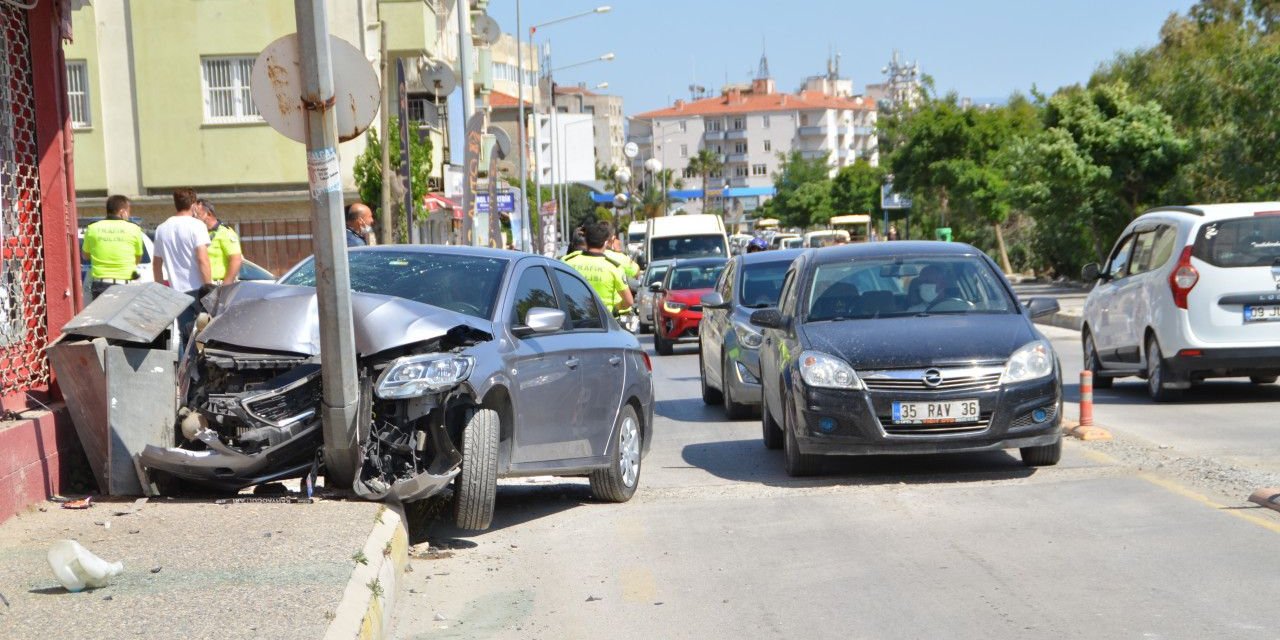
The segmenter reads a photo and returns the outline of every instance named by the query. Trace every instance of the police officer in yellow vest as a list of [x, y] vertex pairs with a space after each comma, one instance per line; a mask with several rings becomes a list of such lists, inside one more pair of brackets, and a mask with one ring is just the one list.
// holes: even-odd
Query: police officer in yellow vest
[[107, 217], [86, 227], [82, 247], [82, 258], [91, 262], [90, 277], [90, 294], [95, 299], [113, 285], [130, 283], [138, 277], [137, 266], [141, 261], [144, 251], [143, 232], [139, 226], [129, 221], [131, 206], [130, 200], [124, 195], [113, 195], [106, 200]]
[[570, 253], [564, 257], [563, 261], [578, 270], [596, 292], [611, 312], [615, 314], [631, 307], [634, 301], [623, 268], [614, 260], [605, 254], [604, 248], [610, 237], [610, 228], [605, 224], [586, 225], [584, 232], [587, 247], [586, 251]]
[[196, 217], [204, 222], [209, 229], [210, 243], [208, 251], [212, 279], [215, 284], [232, 283], [236, 281], [243, 260], [240, 240], [237, 233], [229, 226], [221, 224], [216, 215], [214, 206], [205, 199], [198, 199], [197, 204]]
[[640, 269], [638, 264], [622, 251], [622, 246], [616, 230], [612, 224], [606, 223], [601, 223], [608, 231], [610, 235], [604, 253], [616, 262], [622, 268], [627, 279], [634, 279], [638, 277]]

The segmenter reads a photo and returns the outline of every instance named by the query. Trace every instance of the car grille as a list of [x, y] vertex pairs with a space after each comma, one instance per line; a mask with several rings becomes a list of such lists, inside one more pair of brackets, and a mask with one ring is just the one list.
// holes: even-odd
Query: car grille
[[[951, 368], [868, 371], [859, 375], [868, 390], [887, 391], [972, 391], [989, 389], [998, 386], [1003, 372], [1003, 367], [972, 367], [968, 368]], [[941, 375], [941, 380], [935, 385], [931, 386], [925, 382], [925, 375], [933, 370]]]
[[991, 412], [981, 414], [978, 421], [965, 423], [921, 424], [892, 424], [892, 416], [880, 416], [879, 418], [886, 434], [897, 436], [927, 436], [972, 434], [984, 431], [991, 425]]
[[275, 426], [284, 426], [313, 416], [322, 400], [322, 390], [318, 367], [316, 371], [281, 387], [244, 399], [243, 405], [247, 413], [253, 418]]
[[1051, 405], [1044, 408], [1047, 416], [1044, 420], [1038, 423], [1033, 419], [1032, 412], [1027, 413], [1015, 420], [1010, 425], [1009, 429], [1016, 429], [1029, 427], [1038, 424], [1044, 424], [1052, 421], [1057, 415], [1057, 405]]
[[693, 305], [689, 307], [689, 310], [695, 312], [701, 312], [704, 308], [700, 305]]

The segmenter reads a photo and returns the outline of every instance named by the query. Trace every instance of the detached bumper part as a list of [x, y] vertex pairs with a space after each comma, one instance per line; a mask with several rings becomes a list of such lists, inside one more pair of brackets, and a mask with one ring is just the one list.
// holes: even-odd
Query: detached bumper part
[[170, 448], [147, 446], [139, 456], [142, 467], [149, 471], [160, 471], [181, 479], [223, 490], [237, 490], [257, 484], [304, 475], [312, 466], [315, 454], [322, 443], [322, 432], [318, 420], [297, 427], [292, 436], [250, 455], [228, 447], [219, 438], [217, 433], [207, 429], [196, 434], [198, 440], [204, 444], [207, 449], [199, 451], [174, 447]]

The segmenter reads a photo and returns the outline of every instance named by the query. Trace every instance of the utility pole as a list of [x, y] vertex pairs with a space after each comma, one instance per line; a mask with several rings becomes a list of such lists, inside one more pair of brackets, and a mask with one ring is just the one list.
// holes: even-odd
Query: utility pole
[[[471, 55], [473, 48], [471, 29], [471, 0], [457, 0], [456, 6], [459, 36], [459, 54], [464, 123], [469, 123], [475, 112], [475, 91], [473, 81], [473, 71], [471, 67]], [[484, 232], [480, 232], [481, 226], [477, 221], [473, 225], [472, 246], [488, 246], [487, 225], [483, 226]], [[468, 193], [464, 190], [461, 205], [464, 211], [471, 211], [474, 207], [474, 203], [468, 202]], [[495, 203], [490, 203], [492, 209]]]
[[[520, 210], [515, 213], [521, 217], [522, 229], [527, 232], [530, 228], [531, 220], [528, 207], [527, 188], [528, 183], [526, 167], [527, 147], [527, 139], [525, 119], [524, 82], [524, 67], [523, 63], [524, 55], [521, 49], [520, 35], [521, 31], [521, 0], [516, 0], [516, 35], [515, 39], [517, 59], [518, 113], [518, 135], [519, 139], [517, 147], [519, 156], [518, 168], [520, 192], [525, 196], [521, 198]], [[523, 231], [520, 238], [513, 238], [514, 244], [522, 251], [532, 251]]]
[[394, 238], [391, 191], [390, 144], [389, 128], [390, 92], [388, 52], [385, 21], [379, 21], [380, 39], [380, 64], [382, 85], [380, 113], [381, 149], [381, 189], [379, 206], [380, 218], [381, 244], [393, 244]]
[[312, 227], [321, 356], [323, 453], [328, 481], [344, 489], [352, 486], [359, 464], [359, 446], [356, 427], [358, 396], [349, 271], [345, 243], [343, 207], [337, 149], [337, 121], [326, 2], [322, 0], [294, 0], [302, 81], [302, 101], [307, 113], [306, 137]]

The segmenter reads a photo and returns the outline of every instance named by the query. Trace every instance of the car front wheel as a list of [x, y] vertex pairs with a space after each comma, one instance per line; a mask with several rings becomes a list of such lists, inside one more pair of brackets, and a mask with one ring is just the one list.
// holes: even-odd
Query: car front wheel
[[763, 440], [766, 448], [772, 450], [782, 449], [784, 444], [782, 429], [772, 417], [768, 405], [763, 399], [765, 393], [762, 387], [762, 404], [761, 408]]
[[1093, 379], [1093, 385], [1095, 389], [1108, 389], [1112, 387], [1113, 382], [1113, 378], [1102, 375], [1102, 367], [1099, 360], [1093, 338], [1090, 332], [1086, 331], [1083, 336], [1082, 340], [1083, 352], [1083, 368], [1091, 372]]
[[1171, 381], [1172, 373], [1164, 359], [1156, 337], [1153, 335], [1148, 338], [1146, 345], [1147, 365], [1147, 383], [1149, 396], [1156, 402], [1167, 402], [1179, 399], [1182, 394], [1182, 390], [1165, 388], [1165, 383]]
[[721, 391], [723, 399], [724, 410], [728, 418], [732, 420], [741, 420], [749, 417], [751, 410], [749, 405], [739, 403], [734, 400], [732, 393], [731, 377], [734, 364], [726, 358], [722, 366]]
[[[707, 373], [701, 347], [698, 354], [699, 362], [700, 377], [701, 389], [701, 396], [704, 404], [711, 406], [719, 404], [723, 401], [722, 390], [712, 387], [708, 384]], [[722, 379], [722, 387], [725, 385]]]
[[1032, 447], [1024, 447], [1019, 450], [1021, 458], [1025, 466], [1033, 467], [1040, 466], [1051, 466], [1055, 465], [1060, 461], [1062, 449], [1062, 440], [1060, 438], [1052, 444]]
[[1253, 384], [1257, 384], [1261, 385], [1266, 384], [1271, 384], [1276, 382], [1278, 378], [1277, 376], [1251, 376], [1250, 380]]
[[787, 475], [794, 477], [802, 477], [812, 475], [817, 471], [817, 461], [815, 456], [802, 453], [799, 449], [795, 431], [790, 422], [790, 412], [787, 407], [787, 402], [784, 398], [783, 405], [784, 464]]
[[641, 467], [641, 442], [642, 436], [638, 419], [634, 407], [628, 404], [623, 406], [617, 427], [618, 435], [609, 467], [592, 471], [589, 477], [592, 494], [597, 499], [605, 501], [619, 503], [628, 501], [634, 494], [638, 486]]
[[654, 334], [654, 343], [656, 352], [660, 355], [672, 355], [673, 351], [672, 343], [664, 337], [664, 331], [661, 325], [662, 320], [659, 320], [659, 324], [655, 325]]
[[462, 433], [462, 463], [460, 472], [456, 478], [454, 504], [455, 522], [459, 528], [478, 531], [488, 529], [491, 523], [495, 508], [498, 452], [500, 425], [498, 413], [494, 409], [481, 408], [474, 411], [469, 417]]

